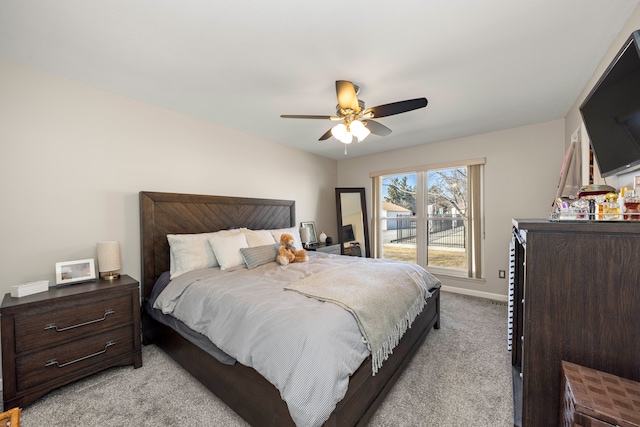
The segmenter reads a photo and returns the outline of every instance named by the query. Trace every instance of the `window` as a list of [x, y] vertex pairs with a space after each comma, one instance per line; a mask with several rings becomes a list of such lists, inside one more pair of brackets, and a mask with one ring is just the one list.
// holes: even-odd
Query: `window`
[[470, 161], [421, 167], [410, 170], [389, 171], [372, 174], [374, 189], [374, 199], [373, 248], [375, 257], [398, 260], [422, 265], [435, 273], [476, 278], [482, 278], [481, 265], [481, 175], [484, 158]]

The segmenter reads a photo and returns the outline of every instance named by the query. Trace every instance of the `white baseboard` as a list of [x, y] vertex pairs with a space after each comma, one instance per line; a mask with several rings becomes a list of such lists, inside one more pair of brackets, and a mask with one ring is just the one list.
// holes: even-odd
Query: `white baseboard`
[[505, 295], [486, 292], [466, 289], [452, 286], [442, 285], [441, 290], [443, 291], [461, 294], [483, 298], [504, 302], [508, 302], [508, 297]]

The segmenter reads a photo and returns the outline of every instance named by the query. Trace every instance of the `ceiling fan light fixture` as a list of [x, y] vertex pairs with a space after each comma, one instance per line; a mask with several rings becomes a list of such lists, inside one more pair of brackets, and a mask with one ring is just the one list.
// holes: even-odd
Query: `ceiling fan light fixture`
[[353, 136], [351, 132], [347, 128], [347, 127], [344, 123], [340, 123], [332, 128], [331, 133], [336, 139], [345, 144], [351, 144]]
[[363, 141], [371, 132], [370, 131], [361, 121], [357, 120], [354, 120], [350, 125], [350, 129], [352, 134], [355, 135], [359, 142]]
[[318, 119], [336, 121], [341, 122], [325, 132], [318, 140], [325, 141], [332, 136], [344, 144], [346, 153], [346, 145], [352, 143], [354, 135], [360, 143], [371, 133], [380, 136], [387, 136], [393, 131], [375, 119], [407, 112], [426, 107], [428, 102], [426, 98], [417, 98], [380, 105], [365, 110], [365, 102], [357, 98], [360, 88], [349, 81], [336, 80], [336, 93], [338, 101], [336, 108], [336, 115], [331, 116], [309, 115], [281, 115], [282, 118], [311, 119]]

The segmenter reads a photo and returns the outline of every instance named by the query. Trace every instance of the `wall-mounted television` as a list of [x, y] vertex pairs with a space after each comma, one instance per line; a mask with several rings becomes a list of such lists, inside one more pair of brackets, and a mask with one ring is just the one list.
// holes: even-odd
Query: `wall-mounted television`
[[591, 142], [591, 146], [602, 177], [606, 177], [635, 169], [640, 167], [640, 30], [633, 32], [589, 94], [580, 107], [580, 111]]

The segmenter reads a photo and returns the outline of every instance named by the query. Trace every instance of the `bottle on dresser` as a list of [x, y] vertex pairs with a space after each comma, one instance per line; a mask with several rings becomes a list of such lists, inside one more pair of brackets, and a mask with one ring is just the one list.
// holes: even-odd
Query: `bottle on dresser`
[[603, 205], [603, 210], [604, 216], [603, 216], [605, 220], [618, 220], [620, 216], [620, 206], [618, 202], [618, 194], [613, 192], [605, 194], [605, 201]]
[[617, 201], [619, 205], [620, 213], [624, 213], [625, 209], [624, 201], [625, 193], [628, 188], [626, 187], [622, 187], [621, 189], [620, 187], [620, 192]]
[[624, 218], [626, 220], [640, 220], [640, 213], [638, 209], [640, 202], [640, 198], [636, 194], [634, 190], [630, 189], [626, 190], [624, 200], [625, 211]]

